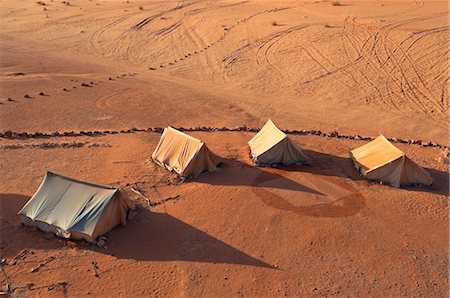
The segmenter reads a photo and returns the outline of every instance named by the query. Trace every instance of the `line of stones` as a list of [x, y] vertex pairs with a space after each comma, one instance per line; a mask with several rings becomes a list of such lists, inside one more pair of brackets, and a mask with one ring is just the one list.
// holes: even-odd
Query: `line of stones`
[[[0, 132], [0, 138], [9, 139], [31, 139], [57, 137], [97, 136], [117, 134], [123, 134], [139, 132], [149, 132], [162, 133], [164, 129], [163, 127], [152, 127], [148, 128], [133, 128], [124, 130], [84, 131], [75, 132], [75, 131], [46, 133], [38, 132], [33, 133], [8, 131], [4, 132]], [[329, 138], [333, 138], [370, 141], [376, 138], [371, 137], [356, 135], [344, 135], [334, 131], [330, 133], [326, 133], [319, 130], [282, 130], [284, 133], [294, 135], [314, 135]], [[190, 132], [258, 132], [260, 128], [253, 128], [245, 126], [240, 126], [232, 128], [224, 127], [219, 128], [215, 127], [207, 127], [206, 126], [189, 128], [181, 127], [175, 128], [181, 131]], [[449, 150], [448, 147], [432, 141], [425, 142], [427, 141], [396, 138], [388, 138], [388, 140], [394, 143], [412, 144], [424, 147], [431, 147], [445, 149]]]

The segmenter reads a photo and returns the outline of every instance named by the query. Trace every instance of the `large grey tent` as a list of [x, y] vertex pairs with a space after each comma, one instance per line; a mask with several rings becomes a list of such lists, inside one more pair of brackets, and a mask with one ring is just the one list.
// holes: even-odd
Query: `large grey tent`
[[309, 164], [309, 158], [302, 152], [301, 148], [284, 133], [276, 127], [274, 123], [269, 119], [262, 129], [248, 142], [251, 151], [251, 155], [256, 165], [274, 165], [279, 164], [283, 165], [298, 164]]
[[207, 171], [211, 172], [216, 170], [218, 165], [222, 160], [222, 159], [210, 151], [206, 145], [206, 144], [195, 138], [170, 127], [165, 128], [158, 144], [152, 155], [152, 159], [159, 165], [177, 173], [182, 177], [196, 177], [201, 173]]
[[134, 204], [130, 201], [122, 197], [117, 189], [107, 186], [90, 183], [67, 177], [50, 172], [47, 172], [43, 181], [37, 191], [26, 204], [17, 214], [26, 226], [36, 226], [40, 229], [46, 232], [51, 232], [61, 237], [79, 239], [84, 239], [91, 242], [98, 236], [107, 232], [119, 224], [126, 225], [126, 214], [129, 209], [134, 209]]
[[387, 140], [384, 136], [380, 135], [378, 138], [362, 146], [351, 151], [350, 156], [359, 172], [365, 177], [371, 180], [375, 180], [384, 182], [396, 187], [404, 185], [416, 184], [431, 185], [433, 181], [432, 177], [422, 168], [406, 156], [406, 154], [400, 150]]

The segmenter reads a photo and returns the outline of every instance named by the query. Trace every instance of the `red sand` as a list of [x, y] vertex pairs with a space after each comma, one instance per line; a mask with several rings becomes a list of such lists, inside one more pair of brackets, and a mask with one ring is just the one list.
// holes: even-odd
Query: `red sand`
[[[220, 171], [180, 185], [176, 176], [155, 165], [150, 158], [159, 138], [158, 133], [140, 133], [88, 136], [17, 139], [0, 138], [0, 216], [0, 254], [8, 262], [3, 268], [16, 297], [71, 296], [220, 296], [368, 296], [381, 297], [407, 296], [448, 297], [448, 201], [449, 187], [448, 164], [442, 149], [402, 144], [395, 144], [432, 175], [435, 181], [431, 188], [398, 189], [362, 180], [348, 158], [348, 152], [366, 141], [306, 136], [292, 136], [313, 160], [313, 165], [281, 169], [252, 167], [246, 143], [254, 134], [235, 132], [192, 132], [193, 136], [203, 139], [214, 152], [228, 159]], [[448, 146], [448, 9], [446, 1], [352, 1], [333, 5], [329, 2], [259, 1], [70, 1], [70, 5], [55, 1], [34, 2], [8, 0], [1, 3], [0, 118], [1, 132], [68, 132], [173, 126], [261, 127], [269, 117], [283, 129], [310, 129], [375, 137], [382, 132], [386, 137], [431, 141]], [[56, 238], [22, 226], [16, 214], [38, 187], [46, 169], [80, 179], [122, 187], [129, 197], [141, 203], [135, 216], [128, 225], [109, 232], [106, 248]], [[178, 195], [178, 199], [152, 208], [128, 188], [137, 187], [154, 202]], [[30, 271], [50, 257], [55, 258], [35, 272]], [[99, 277], [94, 276], [93, 260], [99, 265]], [[25, 250], [25, 257], [13, 262]]]

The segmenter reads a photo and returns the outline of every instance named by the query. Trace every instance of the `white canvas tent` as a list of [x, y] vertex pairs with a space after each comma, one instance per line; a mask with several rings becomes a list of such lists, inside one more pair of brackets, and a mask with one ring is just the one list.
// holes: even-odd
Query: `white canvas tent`
[[89, 183], [60, 175], [51, 172], [47, 172], [44, 179], [36, 192], [26, 204], [18, 213], [18, 215], [23, 223], [28, 226], [36, 226], [40, 229], [46, 232], [51, 232], [61, 237], [77, 239], [84, 239], [91, 242], [98, 236], [103, 234], [120, 224], [126, 225], [126, 214], [129, 209], [134, 209], [134, 204], [120, 196], [119, 191], [112, 187]]
[[221, 162], [221, 158], [220, 158], [209, 150], [206, 144], [197, 139], [170, 127], [165, 128], [158, 144], [152, 155], [152, 159], [159, 165], [177, 173], [182, 177], [196, 177], [203, 172], [207, 171], [210, 172], [217, 170], [217, 165]]
[[380, 135], [378, 138], [362, 146], [351, 151], [350, 156], [359, 172], [365, 177], [371, 180], [381, 181], [389, 184], [395, 187], [399, 187], [403, 185], [420, 184], [427, 185], [431, 185], [433, 181], [432, 177], [423, 169], [409, 158], [400, 150], [387, 140], [384, 136]]
[[309, 164], [309, 158], [302, 152], [301, 148], [284, 133], [276, 127], [274, 123], [269, 119], [262, 129], [248, 142], [251, 152], [252, 158], [257, 165], [265, 165], [280, 164], [284, 165], [297, 164]]

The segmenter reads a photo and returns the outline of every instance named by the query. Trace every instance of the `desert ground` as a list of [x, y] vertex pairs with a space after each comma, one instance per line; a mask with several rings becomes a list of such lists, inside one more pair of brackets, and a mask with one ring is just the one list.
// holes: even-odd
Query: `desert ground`
[[[449, 160], [448, 156], [449, 52], [449, 9], [447, 1], [324, 1], [200, 0], [196, 1], [0, 0], [0, 244], [2, 263], [1, 290], [8, 289], [12, 297], [147, 297], [268, 297], [291, 296], [314, 297], [396, 297], [400, 296], [449, 297]], [[58, 238], [22, 225], [16, 214], [39, 187], [46, 170], [96, 183], [119, 187], [123, 194], [139, 204], [126, 226], [119, 226], [107, 234], [106, 246]], [[362, 179], [350, 161], [348, 152], [382, 133], [393, 141], [395, 145], [432, 175], [434, 183], [429, 187], [396, 188]], [[189, 129], [188, 133], [206, 143], [210, 149], [225, 160], [220, 170], [185, 182], [150, 160], [164, 126]], [[253, 166], [247, 143], [256, 133], [250, 128], [259, 128], [270, 118], [296, 142], [312, 160], [311, 165], [280, 168], [262, 168]], [[150, 204], [130, 189], [137, 189], [155, 204]], [[98, 265], [97, 277], [92, 262]]]

